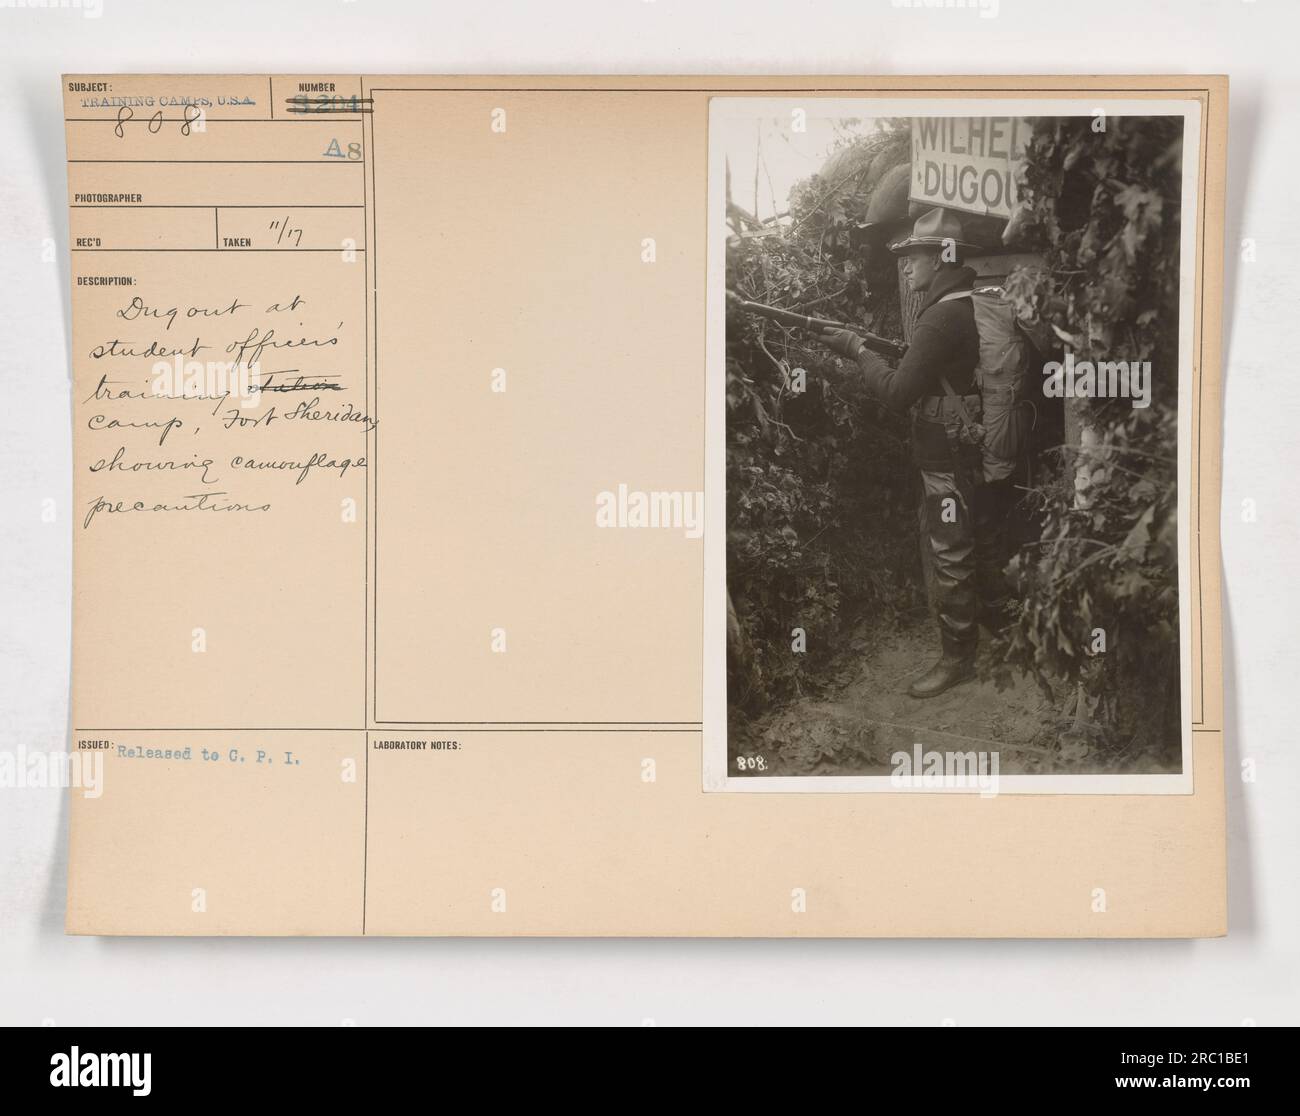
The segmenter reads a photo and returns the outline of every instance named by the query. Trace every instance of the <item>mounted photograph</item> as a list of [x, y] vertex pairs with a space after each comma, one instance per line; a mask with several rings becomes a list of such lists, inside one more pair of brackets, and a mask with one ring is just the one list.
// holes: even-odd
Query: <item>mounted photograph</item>
[[1201, 114], [1195, 100], [716, 98], [711, 101], [704, 775], [707, 790], [1191, 793], [1191, 603], [1187, 564]]

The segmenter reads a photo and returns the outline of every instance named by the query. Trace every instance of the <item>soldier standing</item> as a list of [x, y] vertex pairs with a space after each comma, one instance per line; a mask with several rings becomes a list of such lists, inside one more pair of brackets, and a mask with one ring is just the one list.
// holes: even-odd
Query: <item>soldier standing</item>
[[910, 235], [889, 249], [903, 258], [904, 279], [923, 299], [907, 352], [895, 370], [863, 345], [861, 337], [846, 329], [826, 329], [820, 336], [826, 346], [862, 367], [869, 393], [890, 409], [902, 414], [912, 407], [912, 450], [923, 488], [920, 518], [924, 553], [930, 567], [931, 608], [937, 614], [942, 654], [939, 660], [908, 688], [915, 698], [933, 697], [973, 676], [978, 633], [977, 555], [975, 513], [981, 454], [968, 435], [967, 423], [980, 420], [981, 402], [974, 376], [981, 352], [970, 296], [976, 272], [962, 264], [962, 252], [975, 246], [963, 241], [960, 217], [937, 207], [917, 219]]

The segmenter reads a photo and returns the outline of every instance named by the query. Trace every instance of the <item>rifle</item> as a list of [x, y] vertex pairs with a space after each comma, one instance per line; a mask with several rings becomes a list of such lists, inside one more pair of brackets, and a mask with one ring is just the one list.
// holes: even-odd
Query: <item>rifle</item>
[[756, 314], [785, 325], [819, 332], [826, 329], [848, 330], [862, 338], [865, 347], [883, 356], [901, 358], [908, 348], [905, 344], [869, 332], [859, 326], [805, 315], [796, 312], [742, 299], [733, 292], [727, 291], [728, 302], [746, 312]]

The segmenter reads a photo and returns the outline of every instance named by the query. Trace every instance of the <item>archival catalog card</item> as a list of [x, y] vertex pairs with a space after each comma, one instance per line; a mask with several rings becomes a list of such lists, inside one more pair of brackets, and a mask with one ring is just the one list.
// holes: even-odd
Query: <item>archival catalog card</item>
[[445, 78], [320, 75], [67, 76], [74, 569], [69, 932], [216, 935], [1207, 936], [1227, 930], [1218, 553], [1220, 355], [1226, 78]]

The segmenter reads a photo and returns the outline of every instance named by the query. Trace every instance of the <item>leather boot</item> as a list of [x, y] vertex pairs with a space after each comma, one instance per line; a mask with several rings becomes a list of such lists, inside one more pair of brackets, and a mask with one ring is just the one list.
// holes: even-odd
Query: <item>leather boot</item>
[[937, 696], [954, 686], [974, 677], [974, 656], [956, 657], [944, 655], [926, 674], [912, 683], [908, 690], [909, 695], [915, 698], [925, 698]]

